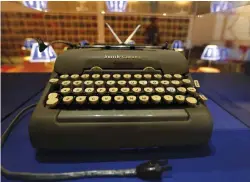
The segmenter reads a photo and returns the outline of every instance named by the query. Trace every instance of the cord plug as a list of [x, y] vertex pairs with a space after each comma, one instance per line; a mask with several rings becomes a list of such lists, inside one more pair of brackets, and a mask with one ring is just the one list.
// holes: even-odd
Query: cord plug
[[136, 173], [138, 178], [145, 180], [157, 180], [161, 179], [163, 172], [167, 171], [172, 169], [172, 167], [167, 165], [168, 163], [168, 161], [162, 161], [152, 160], [141, 164], [136, 167]]

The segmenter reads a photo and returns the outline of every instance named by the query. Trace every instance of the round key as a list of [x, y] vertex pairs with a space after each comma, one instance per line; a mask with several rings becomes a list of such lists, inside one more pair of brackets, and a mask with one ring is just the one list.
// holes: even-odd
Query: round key
[[165, 89], [162, 87], [156, 87], [155, 89], [156, 93], [161, 94], [165, 93]]
[[186, 88], [184, 87], [178, 87], [177, 89], [178, 93], [183, 94], [187, 93], [186, 92]]
[[161, 96], [157, 95], [153, 95], [152, 97], [151, 95], [152, 102], [156, 104], [159, 103], [160, 103], [161, 99]]
[[129, 85], [134, 87], [135, 86], [137, 85], [137, 81], [135, 80], [130, 80], [129, 83]]
[[177, 79], [181, 79], [182, 77], [182, 75], [180, 74], [174, 74], [174, 78]]
[[169, 95], [164, 95], [164, 97], [163, 97], [165, 102], [168, 104], [172, 103], [173, 101], [173, 96]]
[[100, 74], [93, 74], [92, 77], [95, 81], [96, 80], [100, 78]]
[[132, 88], [133, 93], [135, 94], [139, 94], [141, 92], [141, 88], [139, 87], [136, 87]]
[[76, 81], [75, 82], [74, 80], [73, 85], [77, 87], [82, 85], [82, 81], [78, 80]]
[[156, 80], [151, 80], [150, 83], [152, 86], [156, 86], [160, 83]]
[[95, 104], [99, 101], [99, 97], [97, 96], [90, 96], [88, 99], [91, 104]]
[[125, 74], [124, 73], [123, 78], [127, 80], [131, 78], [131, 74]]
[[134, 104], [136, 101], [136, 96], [131, 95], [126, 97], [128, 103], [130, 104]]
[[142, 75], [140, 74], [135, 74], [134, 77], [137, 81], [138, 80], [142, 78]]
[[188, 85], [192, 84], [191, 83], [191, 80], [189, 79], [182, 79], [183, 84]]
[[172, 79], [172, 75], [170, 74], [164, 74], [164, 78], [168, 79]]
[[188, 87], [187, 90], [188, 93], [192, 94], [196, 93], [196, 89], [192, 87]]
[[107, 83], [108, 86], [114, 86], [116, 82], [113, 80], [108, 80]]
[[97, 91], [98, 94], [102, 95], [106, 93], [106, 88], [102, 87], [103, 88], [98, 88]]
[[120, 104], [122, 104], [124, 101], [124, 96], [115, 96], [114, 99], [115, 103]]
[[97, 80], [99, 81], [95, 81], [95, 85], [98, 87], [103, 86], [104, 82], [103, 80]]
[[89, 79], [90, 75], [88, 74], [84, 74], [80, 76], [82, 77], [81, 78], [85, 80]]
[[83, 89], [79, 87], [80, 88], [74, 88], [73, 91], [74, 94], [77, 95], [81, 94], [83, 91]]
[[88, 87], [93, 85], [93, 81], [91, 80], [86, 80], [88, 81], [84, 81], [84, 85]]
[[196, 106], [197, 102], [197, 99], [193, 97], [188, 97], [187, 96], [186, 101], [188, 104], [189, 105], [193, 107]]
[[139, 83], [140, 86], [146, 86], [147, 85], [147, 81], [145, 80], [140, 80]]
[[79, 104], [84, 104], [86, 101], [86, 96], [77, 96], [76, 98], [76, 102]]
[[147, 94], [152, 94], [153, 92], [153, 88], [149, 87], [145, 87], [147, 88], [144, 88], [144, 92]]
[[176, 89], [173, 87], [167, 87], [166, 89], [167, 93], [171, 94], [175, 94], [176, 93]]
[[162, 77], [162, 75], [158, 74], [154, 74], [154, 78], [157, 79], [161, 79]]
[[122, 89], [121, 87], [121, 92], [124, 94], [128, 94], [130, 90], [131, 89], [127, 87], [123, 87]]
[[109, 104], [110, 103], [112, 99], [111, 96], [103, 96], [101, 99], [104, 104]]
[[119, 74], [114, 74], [113, 77], [116, 81], [117, 80], [121, 78], [121, 75]]
[[71, 75], [71, 78], [74, 79], [78, 79], [79, 77], [79, 75], [78, 74], [75, 74]]
[[181, 95], [176, 95], [175, 98], [176, 102], [180, 104], [184, 103], [185, 100], [185, 96]]
[[71, 83], [71, 81], [66, 80], [68, 81], [64, 81], [60, 84], [65, 87], [66, 87], [70, 85]]
[[67, 105], [71, 104], [73, 101], [73, 96], [66, 96], [64, 97], [63, 98], [63, 103]]
[[118, 92], [118, 88], [114, 87], [110, 87], [112, 88], [109, 88], [109, 93], [113, 95], [114, 95]]
[[58, 98], [51, 98], [46, 101], [46, 105], [50, 108], [54, 108], [58, 103], [59, 102]]
[[126, 85], [126, 81], [124, 80], [119, 80], [118, 83], [119, 86], [125, 86]]
[[94, 93], [94, 88], [87, 88], [83, 91], [88, 95], [90, 95]]
[[181, 82], [177, 80], [173, 80], [172, 79], [171, 84], [175, 86], [179, 86], [181, 83]]
[[145, 95], [141, 95], [140, 97], [139, 95], [139, 101], [144, 104], [148, 103], [149, 99], [149, 96]]
[[102, 77], [105, 81], [106, 80], [110, 79], [111, 75], [110, 77], [110, 74], [103, 74]]
[[48, 95], [48, 99], [53, 98], [58, 98], [58, 93], [51, 93]]
[[167, 80], [162, 80], [160, 83], [164, 86], [169, 86], [169, 81]]
[[54, 78], [53, 78], [49, 80], [49, 83], [53, 84], [57, 84], [59, 80], [60, 79]]
[[143, 77], [148, 80], [152, 78], [152, 75], [150, 74], [144, 74]]
[[62, 88], [60, 92], [64, 95], [69, 94], [71, 90], [70, 88]]
[[60, 76], [61, 77], [59, 78], [64, 80], [69, 78], [69, 75], [68, 74], [64, 74]]

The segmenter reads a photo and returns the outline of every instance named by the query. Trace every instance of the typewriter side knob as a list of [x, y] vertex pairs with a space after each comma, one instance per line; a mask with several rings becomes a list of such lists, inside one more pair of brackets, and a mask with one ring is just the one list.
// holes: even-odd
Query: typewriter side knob
[[95, 66], [91, 68], [91, 71], [102, 71], [102, 68], [98, 66]]
[[156, 70], [152, 67], [146, 67], [142, 70], [145, 71], [152, 71], [152, 72]]

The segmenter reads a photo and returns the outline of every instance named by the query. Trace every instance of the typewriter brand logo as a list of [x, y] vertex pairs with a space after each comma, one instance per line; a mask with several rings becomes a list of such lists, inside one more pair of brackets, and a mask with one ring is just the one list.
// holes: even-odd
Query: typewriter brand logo
[[141, 57], [139, 56], [135, 56], [121, 55], [105, 55], [105, 57], [103, 58], [108, 59], [137, 59]]

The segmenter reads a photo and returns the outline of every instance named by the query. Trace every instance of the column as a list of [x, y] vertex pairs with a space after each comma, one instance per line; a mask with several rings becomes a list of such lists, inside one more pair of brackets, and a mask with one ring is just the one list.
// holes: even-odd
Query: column
[[97, 37], [98, 35], [97, 39], [97, 43], [105, 43], [105, 33], [104, 24], [105, 22], [104, 18], [104, 14], [100, 13], [105, 10], [105, 2], [101, 1], [97, 1], [96, 4], [97, 2]]

